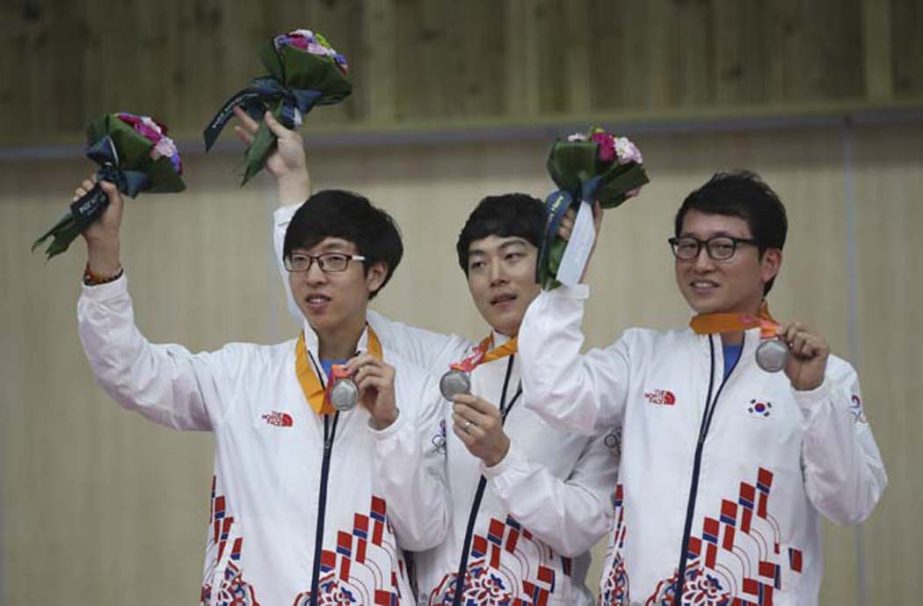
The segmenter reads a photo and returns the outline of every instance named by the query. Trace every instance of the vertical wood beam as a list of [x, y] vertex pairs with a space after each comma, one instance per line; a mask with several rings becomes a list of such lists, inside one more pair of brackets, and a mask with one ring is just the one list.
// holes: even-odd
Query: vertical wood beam
[[574, 113], [587, 112], [590, 108], [590, 61], [589, 22], [587, 4], [586, 0], [572, 0], [563, 4], [568, 41], [562, 45], [566, 54], [566, 86], [567, 90], [566, 103], [567, 111]]
[[366, 100], [366, 120], [373, 125], [394, 122], [397, 111], [396, 94], [396, 36], [394, 0], [368, 0], [363, 11], [363, 53], [366, 63], [367, 82], [363, 93]]
[[537, 115], [539, 111], [539, 63], [536, 48], [538, 27], [534, 0], [510, 0], [504, 4], [506, 11], [506, 30], [507, 34], [506, 65], [506, 94], [505, 107], [507, 116], [512, 118]]
[[889, 0], [863, 0], [863, 28], [865, 80], [865, 96], [868, 101], [887, 101], [892, 99], [894, 95], [891, 43], [891, 23], [890, 4]]

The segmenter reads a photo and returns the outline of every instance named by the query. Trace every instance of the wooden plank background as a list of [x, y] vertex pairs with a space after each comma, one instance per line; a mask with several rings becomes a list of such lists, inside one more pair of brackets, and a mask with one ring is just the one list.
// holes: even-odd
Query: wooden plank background
[[300, 26], [320, 29], [351, 62], [356, 94], [340, 106], [324, 110], [324, 121], [311, 128], [373, 130], [396, 124], [411, 127], [513, 120], [563, 121], [584, 119], [588, 111], [600, 114], [636, 113], [649, 118], [664, 112], [755, 112], [848, 102], [862, 105], [923, 104], [923, 48], [918, 33], [923, 27], [923, 9], [917, 0], [566, 0], [289, 0], [228, 3], [217, 0], [127, 0], [115, 4], [99, 0], [31, 1], [0, 3], [0, 146], [77, 141], [88, 116], [121, 109], [160, 116], [181, 139], [199, 142], [201, 129], [223, 101], [262, 72], [255, 50], [265, 37]]

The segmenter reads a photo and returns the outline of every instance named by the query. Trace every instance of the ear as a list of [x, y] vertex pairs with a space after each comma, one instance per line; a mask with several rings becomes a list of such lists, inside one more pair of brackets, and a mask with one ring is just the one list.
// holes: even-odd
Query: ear
[[388, 265], [383, 261], [379, 260], [368, 266], [365, 276], [366, 284], [370, 294], [378, 291], [384, 283], [388, 273]]
[[781, 249], [775, 248], [770, 248], [763, 252], [761, 260], [761, 279], [764, 284], [768, 282], [777, 276], [781, 268], [783, 257]]

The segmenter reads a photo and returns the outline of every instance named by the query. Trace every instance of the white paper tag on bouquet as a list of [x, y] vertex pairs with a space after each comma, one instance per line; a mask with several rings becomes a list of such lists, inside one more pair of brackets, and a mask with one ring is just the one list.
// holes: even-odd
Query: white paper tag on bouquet
[[559, 282], [569, 286], [573, 286], [579, 283], [595, 240], [596, 235], [593, 220], [592, 204], [582, 202], [577, 213], [571, 235], [562, 257], [556, 277]]

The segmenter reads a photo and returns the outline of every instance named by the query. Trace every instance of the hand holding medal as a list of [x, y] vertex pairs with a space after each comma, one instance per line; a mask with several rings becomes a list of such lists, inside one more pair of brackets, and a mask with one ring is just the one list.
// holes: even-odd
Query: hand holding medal
[[756, 349], [755, 358], [757, 365], [766, 372], [774, 373], [785, 370], [794, 388], [801, 391], [814, 389], [822, 383], [830, 348], [824, 339], [810, 332], [799, 322], [782, 325], [773, 319], [768, 311], [765, 301], [758, 315], [735, 313], [714, 313], [697, 315], [690, 321], [690, 327], [698, 334], [715, 334], [736, 332], [760, 327], [761, 342]]
[[379, 358], [369, 353], [364, 353], [351, 359], [341, 368], [339, 377], [334, 376], [330, 384], [330, 398], [333, 405], [337, 407], [336, 398], [343, 398], [344, 405], [351, 400], [350, 408], [357, 402], [369, 411], [373, 427], [379, 430], [389, 426], [397, 419], [398, 413], [394, 385], [396, 369]]
[[829, 351], [829, 346], [824, 338], [812, 332], [800, 322], [793, 322], [778, 327], [777, 331], [779, 340], [787, 344], [788, 359], [784, 369], [791, 382], [794, 389], [800, 391], [807, 391], [815, 389], [823, 383]]

